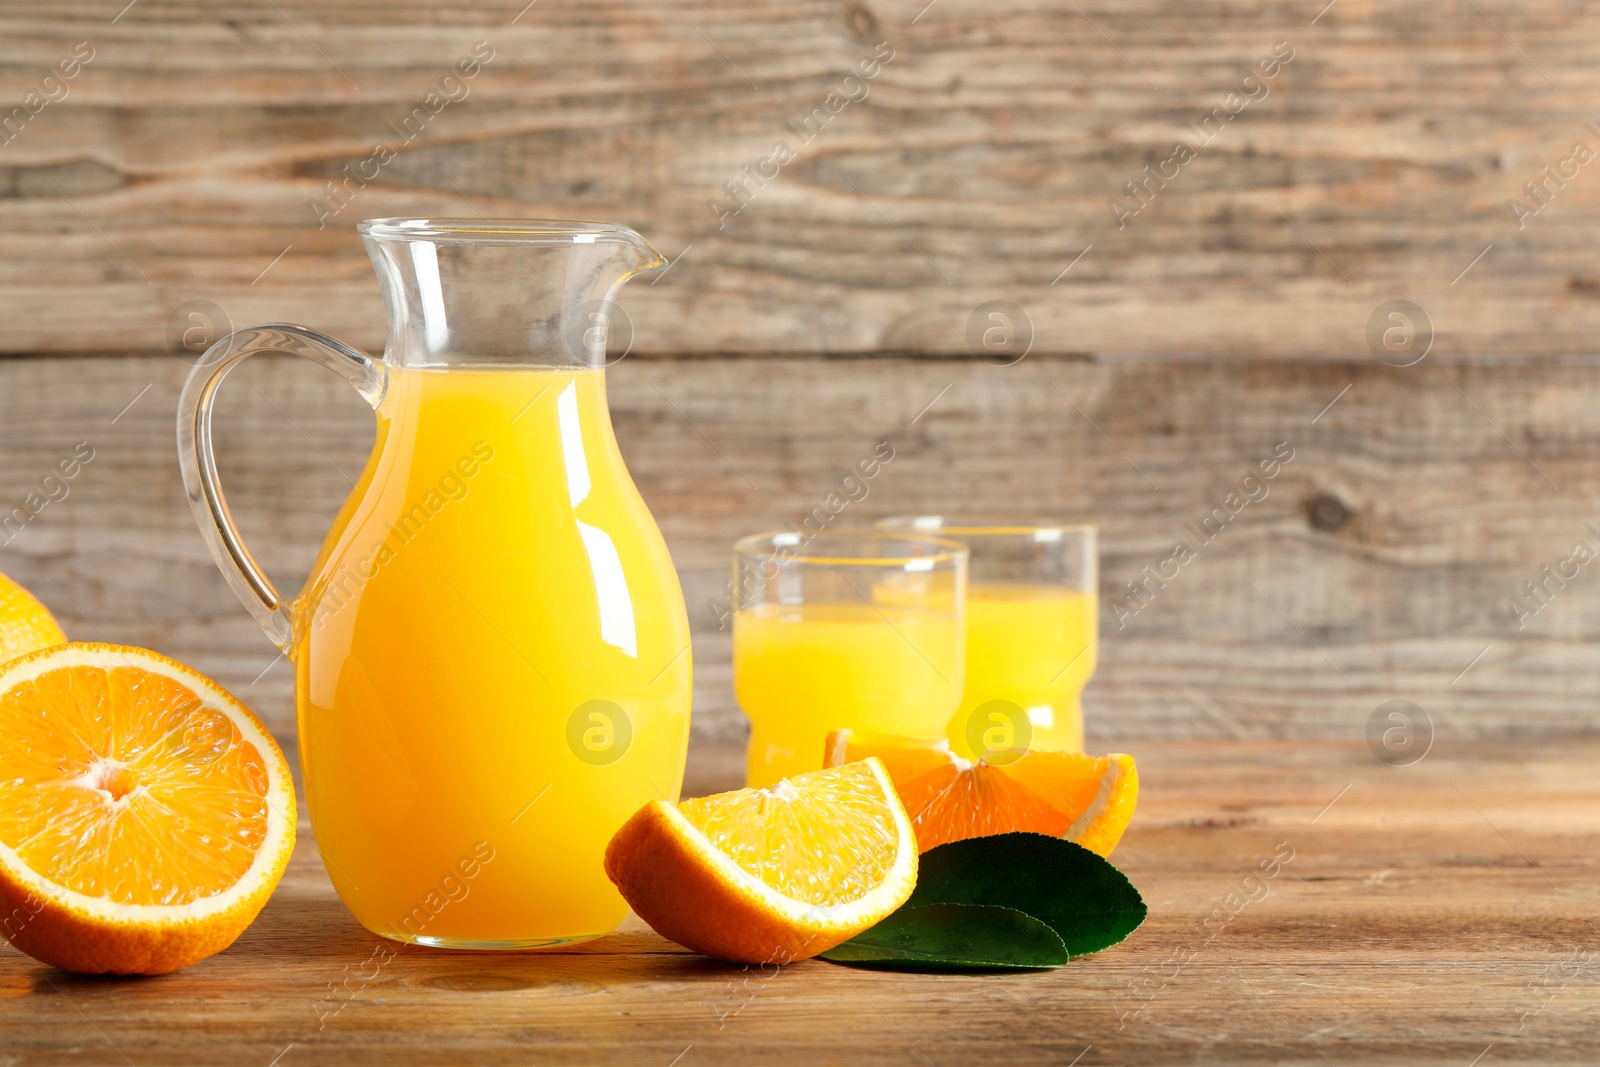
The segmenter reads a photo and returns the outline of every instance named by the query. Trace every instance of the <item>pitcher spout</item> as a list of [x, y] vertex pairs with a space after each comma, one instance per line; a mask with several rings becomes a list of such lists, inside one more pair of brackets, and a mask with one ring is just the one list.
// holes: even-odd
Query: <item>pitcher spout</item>
[[567, 220], [418, 219], [392, 218], [366, 220], [358, 226], [379, 279], [390, 323], [384, 361], [396, 366], [501, 366], [566, 367], [603, 365], [616, 295], [631, 277], [666, 267], [666, 259], [637, 232], [620, 224]]

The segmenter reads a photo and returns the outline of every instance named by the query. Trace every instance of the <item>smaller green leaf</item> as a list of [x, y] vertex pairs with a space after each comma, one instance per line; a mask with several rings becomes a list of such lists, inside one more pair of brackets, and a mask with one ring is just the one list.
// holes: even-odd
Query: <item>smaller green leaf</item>
[[937, 904], [991, 905], [1017, 909], [1048, 924], [1056, 931], [1072, 956], [1091, 954], [1122, 941], [1146, 919], [1147, 909], [1136, 889], [1121, 871], [1100, 856], [1072, 842], [1028, 832], [1014, 832], [963, 840], [934, 847], [920, 857], [917, 885], [902, 910]]
[[1062, 939], [1048, 924], [1015, 909], [983, 905], [939, 904], [917, 907], [903, 907], [868, 930], [820, 955], [833, 962], [900, 970], [979, 970], [1060, 967], [1070, 958]]

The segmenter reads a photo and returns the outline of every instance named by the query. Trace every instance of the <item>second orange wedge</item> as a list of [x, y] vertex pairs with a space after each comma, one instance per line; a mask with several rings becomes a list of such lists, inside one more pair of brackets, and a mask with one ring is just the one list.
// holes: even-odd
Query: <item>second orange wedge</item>
[[1020, 754], [1007, 752], [1005, 762], [968, 761], [952, 753], [944, 739], [936, 742], [835, 730], [827, 739], [824, 761], [829, 768], [876, 756], [883, 763], [912, 821], [920, 851], [967, 838], [1025, 830], [1073, 841], [1102, 856], [1109, 856], [1132, 818], [1138, 794], [1138, 775], [1133, 757], [1121, 753], [1095, 757], [1074, 753], [1028, 751]]
[[870, 759], [847, 766], [801, 774], [766, 789], [750, 788], [674, 803], [655, 801], [641, 809], [617, 833], [606, 850], [605, 871], [636, 913], [661, 935], [705, 955], [734, 962], [784, 964], [812, 957], [867, 929], [897, 909], [911, 895], [916, 879], [918, 850], [908, 818], [882, 765]]

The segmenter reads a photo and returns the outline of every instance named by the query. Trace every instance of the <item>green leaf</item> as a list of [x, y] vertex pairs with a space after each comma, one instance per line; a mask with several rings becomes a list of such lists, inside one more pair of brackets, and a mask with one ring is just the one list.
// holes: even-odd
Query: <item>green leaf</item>
[[1050, 926], [1029, 915], [1010, 908], [979, 905], [939, 904], [916, 907], [903, 907], [868, 930], [820, 955], [826, 960], [890, 969], [927, 970], [976, 970], [1057, 967], [1069, 962], [1069, 954], [1060, 937]]
[[1019, 832], [973, 838], [939, 846], [921, 855], [917, 885], [902, 910], [941, 904], [995, 906], [1019, 910], [1048, 924], [1059, 935], [1071, 956], [1086, 955], [1121, 942], [1146, 919], [1147, 907], [1127, 877], [1105, 859], [1074, 843], [1035, 833]]

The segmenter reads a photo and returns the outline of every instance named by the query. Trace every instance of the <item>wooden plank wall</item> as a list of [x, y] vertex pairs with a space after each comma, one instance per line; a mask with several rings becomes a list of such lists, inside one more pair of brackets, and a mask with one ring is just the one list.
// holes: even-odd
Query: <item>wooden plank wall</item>
[[[352, 223], [365, 216], [432, 215], [598, 216], [633, 223], [680, 262], [661, 283], [630, 297], [641, 352], [965, 352], [973, 309], [1000, 298], [1026, 310], [1038, 352], [1277, 359], [1360, 355], [1373, 309], [1394, 298], [1423, 305], [1437, 335], [1434, 355], [1528, 356], [1589, 352], [1600, 321], [1600, 279], [1588, 239], [1600, 214], [1600, 179], [1584, 161], [1600, 152], [1600, 39], [1592, 3], [1494, 0], [1135, 0], [1131, 3], [950, 0], [701, 0], [275, 3], [237, 7], [176, 0], [30, 0], [0, 9], [0, 115], [12, 114], [84, 40], [93, 55], [0, 144], [0, 346], [11, 352], [161, 350], [173, 311], [189, 300], [213, 301], [238, 324], [281, 318], [314, 323], [372, 348], [381, 342], [380, 314]], [[488, 53], [473, 77], [441, 87], [459, 61]], [[348, 205], [319, 199], [353, 173]], [[869, 80], [857, 65], [882, 56]]]
[[[729, 690], [729, 644], [708, 601], [720, 595], [734, 537], [803, 518], [878, 441], [889, 441], [895, 455], [838, 524], [914, 509], [1036, 507], [1096, 518], [1102, 526], [1103, 662], [1089, 692], [1090, 733], [1105, 744], [1142, 736], [1299, 736], [1358, 739], [1379, 703], [1403, 697], [1424, 707], [1442, 739], [1593, 732], [1600, 681], [1600, 561], [1584, 567], [1521, 620], [1509, 603], [1582, 542], [1600, 553], [1600, 480], [1594, 368], [1417, 365], [1097, 364], [1031, 358], [1005, 368], [964, 361], [784, 358], [625, 359], [609, 372], [619, 439], [634, 475], [667, 536], [691, 606], [697, 684], [695, 722], [703, 736], [737, 736], [742, 726]], [[186, 363], [173, 357], [0, 360], [0, 502], [20, 501], [56, 460], [87, 440], [96, 451], [67, 494], [0, 549], [0, 567], [38, 591], [77, 637], [125, 641], [166, 650], [233, 685], [284, 733], [292, 729], [290, 673], [214, 571], [185, 505], [172, 444], [172, 412]], [[224, 485], [253, 550], [285, 589], [296, 586], [368, 449], [372, 415], [346, 386], [311, 367], [269, 357], [248, 363], [228, 384], [218, 418]], [[1207, 545], [1191, 531], [1285, 441], [1294, 457]], [[1119, 591], [1168, 558], [1180, 538], [1196, 556], [1118, 627]]]
[[[675, 260], [669, 273], [626, 294], [637, 341], [612, 376], [619, 438], [680, 566], [696, 626], [697, 730], [734, 737], [727, 641], [710, 612], [735, 535], [802, 516], [877, 439], [892, 441], [897, 459], [841, 520], [959, 506], [1061, 508], [1103, 524], [1104, 657], [1088, 703], [1096, 740], [1163, 735], [1358, 737], [1376, 705], [1399, 696], [1424, 705], [1446, 737], [1585, 732], [1598, 727], [1600, 592], [1587, 568], [1521, 621], [1509, 602], [1583, 541], [1600, 551], [1594, 347], [1600, 292], [1590, 237], [1600, 216], [1596, 14], [1588, 3], [1203, 0], [1199, 3], [755, 2], [278, 3], [227, 9], [181, 0], [33, 1], [0, 8], [0, 349], [26, 358], [0, 360], [0, 505], [11, 506], [80, 440], [97, 451], [68, 494], [0, 548], [0, 567], [36, 588], [76, 635], [144, 643], [186, 659], [237, 687], [285, 735], [292, 727], [289, 675], [216, 575], [184, 506], [171, 444], [181, 328], [295, 319], [379, 349], [382, 310], [352, 223], [380, 215], [592, 216], [634, 224]], [[229, 384], [222, 443], [225, 478], [254, 548], [285, 587], [302, 574], [371, 437], [361, 403], [311, 369], [263, 361]], [[1134, 616], [1119, 598], [1281, 441], [1296, 450], [1279, 479]], [[1415, 367], [1379, 363], [1369, 342], [1395, 299], [1421, 306]], [[972, 347], [970, 324], [990, 300], [1016, 305], [1017, 346], [998, 360]], [[415, 117], [479, 40], [493, 50], [453, 100]], [[397, 153], [341, 207], [326, 191], [382, 145]], [[781, 141], [795, 152], [773, 179], [725, 191]], [[70, 79], [45, 79], [81, 42], [94, 51]], [[813, 136], [795, 127], [821, 106], [828, 120]]]

